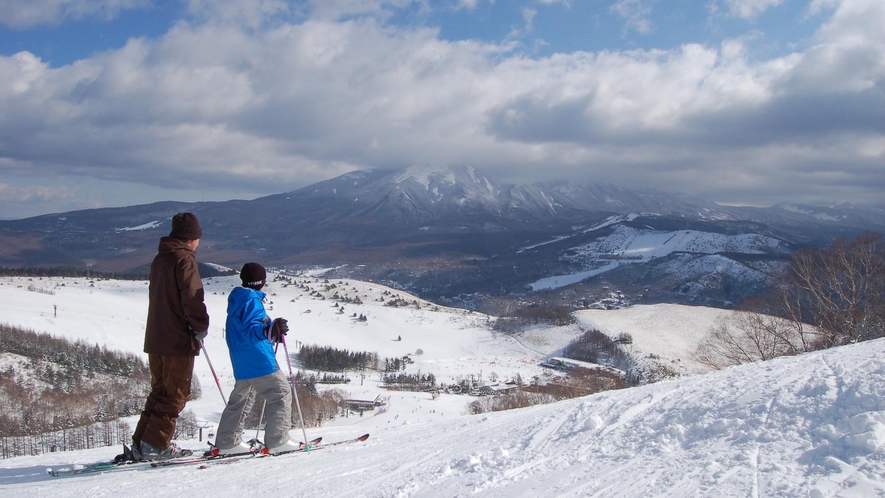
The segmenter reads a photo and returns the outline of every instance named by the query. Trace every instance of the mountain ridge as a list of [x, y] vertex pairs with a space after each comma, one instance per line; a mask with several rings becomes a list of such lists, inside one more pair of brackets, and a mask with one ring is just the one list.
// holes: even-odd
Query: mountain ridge
[[[885, 230], [885, 210], [847, 204], [812, 206], [786, 202], [767, 208], [722, 206], [689, 193], [671, 194], [653, 190], [632, 191], [607, 183], [546, 182], [529, 185], [502, 183], [469, 166], [358, 170], [291, 191], [250, 200], [190, 203], [169, 201], [137, 206], [84, 210], [0, 222], [0, 266], [81, 266], [123, 273], [145, 268], [155, 253], [158, 237], [168, 234], [170, 218], [179, 211], [193, 211], [205, 229], [198, 259], [236, 268], [250, 260], [276, 267], [336, 266], [333, 275], [385, 282], [428, 298], [462, 305], [467, 294], [521, 297], [538, 292], [530, 284], [553, 276], [590, 274], [589, 281], [577, 280], [572, 287], [546, 289], [544, 299], [571, 303], [599, 299], [606, 288], [621, 287], [649, 302], [693, 302], [728, 307], [760, 288], [755, 282], [744, 291], [738, 279], [719, 290], [681, 278], [679, 269], [664, 279], [663, 258], [640, 260], [611, 255], [582, 261], [571, 256], [581, 244], [608, 236], [609, 227], [587, 232], [586, 228], [601, 224], [632, 226], [640, 239], [659, 240], [650, 235], [692, 230], [709, 234], [734, 233], [772, 237], [783, 243], [765, 256], [737, 250], [718, 256], [758, 272], [762, 256], [772, 267], [800, 247], [823, 247], [838, 237]], [[707, 253], [669, 253], [667, 258], [695, 266]], [[697, 288], [686, 296], [684, 289]]]

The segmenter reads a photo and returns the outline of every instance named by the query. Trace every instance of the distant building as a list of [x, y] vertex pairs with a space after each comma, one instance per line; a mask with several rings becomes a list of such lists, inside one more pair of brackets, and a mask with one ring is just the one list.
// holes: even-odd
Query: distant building
[[475, 390], [477, 395], [492, 395], [511, 394], [520, 388], [515, 382], [508, 382], [506, 383], [498, 383], [481, 386]]
[[378, 407], [383, 405], [384, 401], [379, 393], [373, 400], [346, 399], [346, 403], [349, 410], [362, 412], [365, 411], [371, 411]]

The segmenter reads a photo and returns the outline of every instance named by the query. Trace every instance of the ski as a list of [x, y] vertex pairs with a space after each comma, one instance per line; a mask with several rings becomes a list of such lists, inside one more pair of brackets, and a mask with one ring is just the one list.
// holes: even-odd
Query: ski
[[365, 441], [370, 437], [368, 433], [361, 436], [354, 438], [327, 443], [321, 443], [308, 447], [287, 451], [272, 453], [262, 453], [255, 456], [262, 457], [272, 457], [295, 453], [300, 453], [327, 448], [339, 445]]
[[363, 441], [369, 439], [369, 433], [364, 435], [354, 438], [327, 443], [307, 444], [302, 443], [302, 447], [298, 449], [288, 451], [273, 453], [263, 453], [259, 452], [245, 453], [211, 456], [207, 456], [185, 460], [175, 460], [155, 462], [151, 465], [154, 467], [159, 467], [200, 464], [201, 469], [217, 464], [229, 464], [245, 460], [258, 459], [268, 457], [274, 457], [298, 453], [305, 453], [330, 447]]
[[199, 467], [201, 469], [206, 469], [213, 465], [222, 464], [230, 464], [249, 459], [256, 459], [268, 457], [274, 457], [299, 453], [305, 453], [330, 447], [358, 442], [365, 441], [370, 437], [368, 433], [361, 436], [354, 438], [327, 443], [322, 443], [309, 448], [305, 448], [275, 453], [258, 453], [249, 457], [245, 457], [226, 459], [220, 461], [214, 460], [209, 460], [202, 463]]
[[359, 437], [327, 443], [322, 443], [322, 436], [306, 443], [302, 443], [299, 449], [276, 453], [246, 452], [222, 455], [211, 455], [195, 456], [192, 450], [182, 450], [185, 454], [171, 460], [153, 461], [119, 460], [81, 465], [75, 465], [57, 468], [47, 468], [47, 473], [55, 477], [60, 477], [96, 473], [110, 472], [129, 469], [133, 470], [144, 467], [149, 467], [153, 468], [171, 466], [201, 464], [207, 466], [212, 463], [232, 463], [239, 460], [278, 456], [296, 453], [304, 453], [314, 450], [367, 440], [370, 434], [365, 434]]
[[[184, 460], [180, 459], [160, 461], [150, 463], [152, 467], [161, 467], [194, 464], [217, 460], [229, 460], [236, 459], [251, 458], [263, 455], [258, 451], [252, 451], [248, 452], [243, 452], [213, 455], [209, 452], [204, 453], [203, 455]], [[305, 443], [300, 443], [300, 448], [292, 451], [296, 452], [301, 451], [309, 451], [321, 443], [323, 437], [319, 437]]]
[[100, 462], [96, 463], [83, 465], [75, 465], [70, 467], [56, 468], [47, 468], [47, 473], [55, 477], [60, 477], [68, 475], [74, 475], [90, 473], [95, 473], [113, 470], [121, 467], [138, 464], [142, 462]]
[[[47, 468], [47, 474], [57, 477], [106, 472], [127, 469], [133, 469], [146, 466], [153, 462], [148, 461], [134, 460], [127, 458], [126, 455], [131, 455], [131, 451], [128, 447], [124, 445], [124, 453], [117, 456], [114, 461], [104, 462], [100, 462], [82, 465], [78, 464], [59, 468]], [[182, 454], [174, 459], [166, 461], [170, 462], [192, 457], [194, 451], [187, 449], [181, 449]]]
[[[321, 448], [329, 447], [339, 445], [352, 443], [366, 441], [369, 437], [369, 433], [364, 434], [364, 435], [354, 438], [327, 443], [323, 443], [317, 446]], [[284, 454], [286, 453], [277, 453], [277, 455]]]

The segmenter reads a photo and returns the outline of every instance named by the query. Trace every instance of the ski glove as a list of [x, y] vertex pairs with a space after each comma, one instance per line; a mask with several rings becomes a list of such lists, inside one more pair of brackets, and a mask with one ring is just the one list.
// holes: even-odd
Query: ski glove
[[194, 335], [195, 339], [199, 342], [203, 341], [207, 336], [209, 331], [205, 330], [207, 331], [195, 332]]
[[271, 324], [268, 330], [267, 335], [268, 340], [274, 343], [278, 343], [282, 342], [282, 336], [286, 335], [289, 330], [288, 324], [286, 319], [282, 318], [275, 318]]

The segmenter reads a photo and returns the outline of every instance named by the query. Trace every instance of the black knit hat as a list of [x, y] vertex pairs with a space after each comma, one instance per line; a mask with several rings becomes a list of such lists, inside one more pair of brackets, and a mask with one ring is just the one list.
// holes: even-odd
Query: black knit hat
[[200, 225], [195, 215], [191, 213], [177, 213], [172, 219], [172, 229], [169, 235], [170, 237], [183, 240], [196, 240], [201, 238], [202, 232]]
[[258, 290], [264, 286], [266, 281], [266, 271], [264, 267], [259, 264], [254, 262], [250, 262], [245, 264], [242, 268], [240, 273], [240, 277], [244, 287], [252, 288]]

